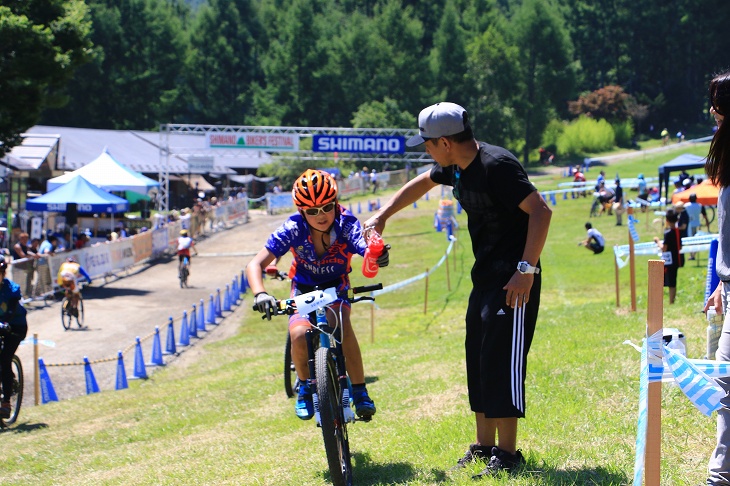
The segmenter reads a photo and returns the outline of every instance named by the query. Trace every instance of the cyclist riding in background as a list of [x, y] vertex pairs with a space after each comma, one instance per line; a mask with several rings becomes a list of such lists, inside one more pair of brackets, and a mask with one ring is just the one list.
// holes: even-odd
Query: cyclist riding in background
[[91, 285], [92, 279], [84, 269], [77, 261], [76, 256], [70, 256], [61, 265], [58, 272], [57, 283], [64, 288], [70, 304], [73, 308], [77, 307], [80, 294], [80, 289], [78, 283], [79, 278], [84, 277]]
[[4, 344], [0, 355], [1, 379], [3, 396], [0, 405], [0, 418], [6, 419], [10, 417], [11, 413], [10, 397], [12, 396], [13, 374], [11, 363], [14, 355], [21, 341], [25, 338], [28, 329], [26, 317], [27, 312], [20, 302], [21, 298], [21, 293], [19, 285], [5, 278], [8, 266], [4, 259], [0, 258], [0, 322], [9, 324], [9, 329], [4, 329]]
[[192, 237], [189, 236], [188, 230], [184, 229], [180, 231], [180, 236], [178, 239], [178, 243], [177, 252], [179, 260], [179, 272], [182, 267], [183, 262], [186, 256], [188, 259], [188, 270], [191, 264], [190, 257], [190, 251], [191, 247], [195, 252], [195, 255], [197, 255], [197, 251], [195, 248], [195, 243]]
[[[364, 255], [367, 246], [363, 234], [362, 227], [357, 218], [338, 203], [338, 189], [335, 179], [327, 172], [309, 169], [297, 178], [291, 195], [299, 212], [291, 216], [268, 239], [264, 247], [247, 266], [246, 273], [249, 285], [255, 296], [255, 306], [263, 314], [275, 305], [275, 298], [266, 293], [262, 275], [269, 264], [289, 251], [294, 255], [289, 275], [292, 281], [291, 297], [312, 291], [316, 285], [321, 289], [336, 287], [338, 292], [348, 289], [350, 285], [348, 274], [352, 271], [351, 259], [354, 254]], [[358, 342], [350, 321], [350, 304], [338, 299], [331, 307], [333, 312], [327, 312], [327, 317], [333, 327], [341, 318], [343, 351], [347, 361], [347, 370], [352, 383], [352, 396], [357, 415], [362, 418], [368, 418], [375, 414], [376, 408], [366, 389], [363, 362]], [[306, 381], [309, 377], [308, 356], [305, 333], [312, 326], [306, 315], [295, 314], [289, 317], [289, 331], [291, 339], [291, 353], [300, 385], [294, 413], [302, 420], [312, 419], [314, 413], [312, 390]], [[380, 267], [386, 267], [389, 261], [387, 247], [377, 262]]]

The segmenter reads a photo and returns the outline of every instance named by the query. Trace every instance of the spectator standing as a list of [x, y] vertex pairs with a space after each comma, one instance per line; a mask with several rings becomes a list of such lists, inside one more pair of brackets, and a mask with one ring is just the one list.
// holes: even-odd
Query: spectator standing
[[[695, 193], [691, 193], [689, 196], [689, 201], [684, 206], [684, 212], [688, 218], [687, 236], [691, 237], [697, 234], [701, 226], [701, 217], [703, 210], [703, 206], [697, 202], [697, 197]], [[691, 253], [689, 257], [690, 260], [695, 260], [695, 253]]]
[[669, 303], [674, 304], [676, 296], [677, 276], [678, 268], [684, 265], [684, 256], [680, 253], [681, 247], [681, 242], [680, 231], [677, 225], [678, 219], [678, 215], [674, 209], [667, 209], [665, 217], [665, 223], [664, 238], [661, 242], [658, 238], [654, 238], [662, 252], [662, 258], [665, 262], [664, 267], [664, 287], [668, 287], [669, 291]]
[[18, 242], [11, 248], [11, 255], [14, 260], [23, 260], [13, 264], [14, 269], [20, 270], [19, 275], [22, 271], [22, 277], [18, 276], [13, 278], [22, 282], [23, 295], [27, 298], [31, 296], [34, 270], [33, 260], [39, 258], [36, 252], [28, 245], [29, 237], [28, 233], [22, 232], [19, 236]]
[[616, 186], [614, 191], [614, 195], [613, 210], [616, 216], [616, 226], [622, 226], [622, 215], [624, 211], [623, 189], [621, 186], [620, 179], [617, 178], [615, 181]]
[[689, 216], [685, 210], [685, 206], [682, 201], [678, 201], [672, 205], [678, 219], [677, 222], [677, 227], [680, 232], [680, 237], [683, 238], [688, 236]]
[[42, 242], [39, 248], [39, 255], [54, 255], [57, 248], [58, 237], [52, 234], [47, 237], [47, 239]]
[[540, 298], [541, 279], [540, 256], [547, 237], [552, 212], [530, 181], [524, 169], [513, 155], [504, 148], [477, 141], [474, 137], [466, 110], [457, 104], [444, 102], [424, 108], [418, 116], [419, 134], [405, 142], [409, 147], [421, 144], [437, 164], [407, 183], [364, 225], [382, 233], [388, 219], [403, 208], [408, 207], [439, 184], [453, 186], [453, 194], [466, 212], [475, 260], [471, 273], [473, 286], [466, 314], [466, 365], [470, 407], [475, 414], [476, 440], [457, 463], [461, 467], [474, 460], [482, 460], [488, 463], [479, 476], [514, 470], [524, 465], [524, 458], [517, 446], [518, 419], [525, 416], [525, 367], [536, 324]]
[[[720, 187], [717, 205], [719, 241], [716, 262], [716, 270], [720, 282], [705, 304], [705, 313], [712, 305], [725, 315], [722, 332], [719, 341], [715, 359], [722, 361], [730, 361], [730, 310], [727, 306], [730, 302], [730, 219], [727, 212], [730, 206], [730, 125], [724, 123], [724, 118], [730, 111], [730, 71], [714, 76], [710, 84], [710, 112], [714, 117], [718, 128], [711, 142], [705, 166], [705, 171], [712, 183]], [[726, 395], [721, 401], [721, 407], [717, 412], [716, 445], [708, 464], [708, 476], [706, 484], [710, 486], [727, 486], [730, 482], [730, 457], [728, 453], [730, 447], [730, 378], [720, 378], [716, 381], [725, 389]]]
[[585, 174], [576, 167], [573, 170], [573, 176], [574, 188], [579, 191], [573, 193], [575, 198], [579, 195], [586, 197], [585, 185], [586, 181]]
[[372, 169], [370, 176], [370, 182], [372, 189], [372, 194], [375, 194], [377, 189], [377, 176], [376, 169]]

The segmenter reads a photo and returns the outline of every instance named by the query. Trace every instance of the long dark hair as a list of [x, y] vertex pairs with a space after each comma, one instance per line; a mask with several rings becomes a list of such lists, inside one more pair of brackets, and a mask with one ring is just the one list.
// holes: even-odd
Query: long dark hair
[[[705, 166], [705, 171], [713, 183], [722, 187], [730, 187], [730, 119], [722, 121], [711, 142]], [[710, 102], [715, 111], [724, 117], [730, 115], [730, 70], [714, 77], [710, 83]]]

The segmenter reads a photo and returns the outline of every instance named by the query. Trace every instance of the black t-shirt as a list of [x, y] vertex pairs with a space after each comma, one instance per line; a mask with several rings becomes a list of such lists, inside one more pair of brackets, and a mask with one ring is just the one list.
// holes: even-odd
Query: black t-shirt
[[442, 167], [437, 164], [431, 170], [430, 177], [434, 182], [454, 187], [454, 194], [468, 216], [468, 225], [475, 261], [471, 274], [474, 285], [489, 288], [502, 288], [516, 271], [517, 264], [522, 258], [526, 242], [529, 216], [517, 206], [536, 189], [529, 180], [524, 168], [510, 152], [503, 148], [479, 142], [479, 151], [473, 162], [464, 170], [458, 170], [456, 165]]

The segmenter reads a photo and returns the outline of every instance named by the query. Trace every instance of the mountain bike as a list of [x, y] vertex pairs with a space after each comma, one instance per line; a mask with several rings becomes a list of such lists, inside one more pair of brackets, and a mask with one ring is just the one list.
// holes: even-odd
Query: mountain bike
[[[0, 427], [3, 428], [16, 422], [18, 417], [22, 402], [24, 382], [22, 364], [20, 358], [15, 354], [12, 359], [11, 366], [13, 374], [13, 379], [12, 394], [9, 400], [11, 407], [10, 417], [6, 419], [0, 418]], [[5, 334], [0, 333], [0, 346], [4, 346], [4, 338]], [[5, 333], [10, 332], [8, 324], [2, 323], [2, 327], [5, 329]]]
[[[65, 289], [65, 294], [62, 302], [61, 313], [62, 324], [65, 330], [69, 330], [72, 326], [72, 323], [75, 319], [78, 328], [83, 328], [84, 322], [84, 307], [83, 298], [80, 291], [78, 295], [78, 301], [75, 307], [72, 303], [72, 291], [69, 289]], [[81, 283], [78, 281], [79, 289], [81, 291]]]
[[347, 424], [357, 420], [366, 421], [371, 419], [355, 418], [350, 398], [351, 394], [349, 379], [347, 375], [342, 347], [342, 330], [339, 320], [333, 328], [327, 321], [327, 312], [335, 312], [328, 305], [341, 299], [351, 303], [375, 299], [370, 296], [355, 297], [355, 295], [382, 289], [382, 284], [377, 284], [352, 288], [338, 293], [334, 287], [323, 290], [317, 290], [277, 302], [273, 312], [268, 310], [262, 318], [270, 319], [272, 315], [291, 315], [298, 311], [300, 315], [308, 315], [312, 325], [306, 332], [305, 336], [307, 344], [309, 373], [308, 382], [312, 388], [316, 422], [322, 429], [324, 445], [332, 481], [336, 486], [352, 486], [352, 469]]
[[179, 266], [179, 273], [178, 277], [180, 282], [180, 288], [186, 287], [188, 286], [187, 281], [189, 274], [189, 268], [190, 262], [188, 256], [184, 256], [183, 260]]

